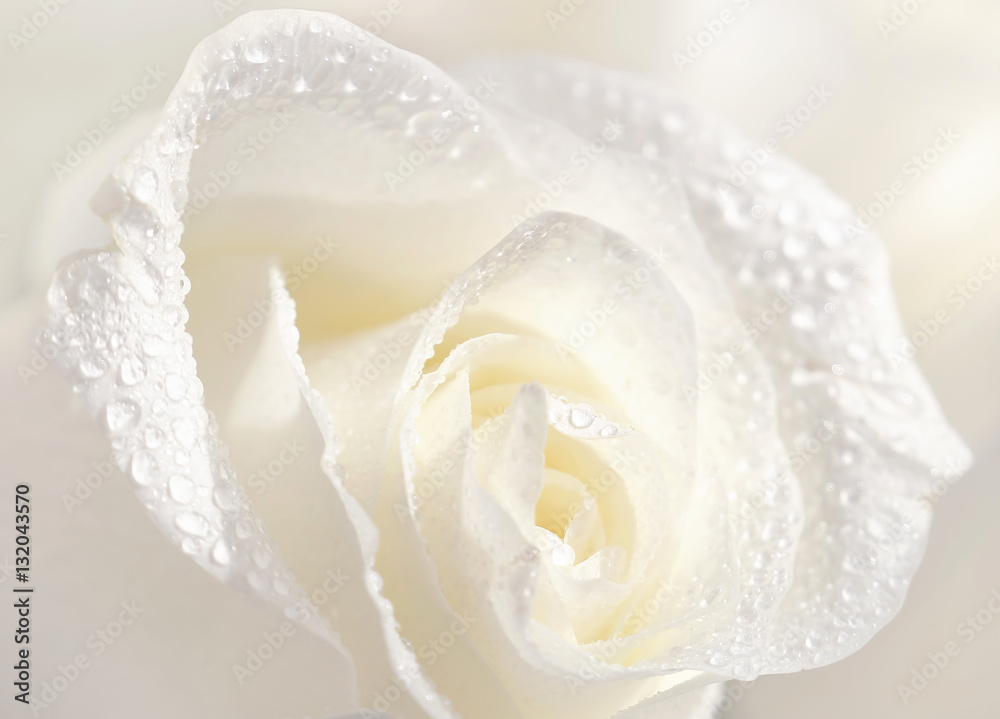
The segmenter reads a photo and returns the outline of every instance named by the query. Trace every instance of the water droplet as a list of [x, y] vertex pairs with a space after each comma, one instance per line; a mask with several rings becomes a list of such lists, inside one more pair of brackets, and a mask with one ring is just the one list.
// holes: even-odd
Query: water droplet
[[122, 361], [120, 368], [120, 377], [123, 384], [130, 386], [137, 384], [144, 379], [146, 372], [146, 368], [144, 362], [137, 357], [129, 356]]
[[161, 446], [164, 437], [162, 430], [155, 426], [150, 426], [146, 428], [144, 435], [146, 448], [155, 449]]
[[397, 99], [403, 102], [410, 102], [418, 100], [427, 92], [430, 82], [427, 75], [412, 75], [406, 82], [397, 94]]
[[754, 607], [759, 610], [766, 610], [774, 605], [775, 597], [769, 593], [763, 593], [754, 601]]
[[153, 336], [147, 336], [143, 342], [143, 351], [148, 356], [154, 357], [160, 355], [164, 349], [164, 342], [159, 337]]
[[771, 542], [781, 534], [782, 526], [780, 520], [775, 519], [768, 522], [764, 527], [761, 533], [761, 538], [765, 541]]
[[87, 378], [94, 378], [99, 377], [104, 374], [106, 367], [106, 363], [101, 357], [86, 356], [80, 359], [79, 365], [80, 373]]
[[253, 560], [258, 567], [265, 570], [270, 564], [272, 559], [272, 555], [270, 551], [263, 547], [256, 547], [252, 553]]
[[831, 369], [834, 374], [838, 375], [843, 375], [845, 370], [842, 365], [838, 364], [834, 364]]
[[138, 451], [132, 456], [131, 467], [131, 475], [136, 483], [143, 486], [148, 486], [155, 477], [157, 465], [152, 455], [144, 451]]
[[724, 653], [716, 653], [709, 659], [709, 663], [713, 666], [720, 667], [725, 666], [730, 663], [731, 659], [729, 655]]
[[824, 272], [824, 278], [826, 282], [831, 288], [839, 291], [846, 290], [850, 285], [850, 281], [848, 277], [836, 270], [831, 269]]
[[806, 331], [811, 331], [815, 329], [816, 325], [815, 317], [813, 309], [808, 306], [802, 306], [794, 309], [790, 316], [790, 323], [797, 328]]
[[174, 437], [180, 444], [189, 449], [194, 446], [196, 438], [196, 430], [194, 422], [190, 419], [185, 417], [181, 417], [174, 420], [171, 425], [172, 433]]
[[565, 567], [572, 567], [575, 563], [576, 556], [573, 548], [565, 543], [561, 542], [552, 549], [552, 561], [556, 566]]
[[338, 44], [334, 52], [334, 57], [337, 62], [344, 63], [350, 63], [356, 55], [356, 47], [352, 44]]
[[350, 81], [356, 89], [363, 91], [369, 90], [375, 86], [378, 81], [378, 74], [374, 66], [364, 63], [356, 63], [350, 68], [349, 75]]
[[167, 375], [164, 381], [165, 392], [170, 399], [176, 401], [180, 400], [186, 394], [187, 385], [186, 381], [179, 375], [172, 373]]
[[787, 257], [794, 260], [804, 257], [809, 253], [809, 243], [804, 239], [795, 235], [789, 235], [784, 240], [782, 244], [782, 250]]
[[225, 512], [230, 512], [237, 507], [237, 493], [235, 487], [227, 483], [220, 483], [215, 488], [213, 492], [213, 499], [216, 505]]
[[158, 179], [156, 174], [150, 167], [141, 167], [135, 174], [130, 184], [129, 189], [132, 195], [140, 202], [145, 203], [150, 201], [154, 196], [158, 187]]
[[187, 534], [197, 537], [203, 537], [208, 534], [209, 526], [207, 520], [202, 516], [196, 513], [190, 512], [184, 512], [177, 515], [175, 519], [176, 526]]
[[795, 203], [786, 201], [780, 206], [778, 213], [778, 218], [781, 223], [785, 225], [791, 225], [797, 222], [801, 214], [799, 206]]
[[136, 426], [140, 415], [140, 410], [134, 402], [127, 400], [117, 400], [109, 403], [106, 408], [105, 413], [106, 424], [110, 432], [116, 434], [127, 432]]
[[175, 501], [181, 504], [187, 504], [194, 498], [194, 484], [189, 478], [179, 475], [173, 475], [169, 481], [168, 486], [170, 497]]
[[231, 548], [224, 539], [220, 539], [214, 546], [211, 553], [212, 560], [221, 565], [228, 565], [231, 560]]
[[251, 570], [247, 576], [248, 582], [252, 588], [258, 591], [263, 591], [268, 585], [266, 577], [263, 573], [257, 570]]
[[245, 49], [244, 54], [245, 59], [252, 63], [259, 64], [266, 63], [271, 58], [272, 48], [270, 41], [266, 37], [259, 36], [251, 39], [248, 43]]
[[591, 408], [586, 405], [581, 405], [573, 408], [570, 412], [570, 421], [573, 426], [577, 428], [585, 428], [590, 426], [595, 420], [595, 415]]

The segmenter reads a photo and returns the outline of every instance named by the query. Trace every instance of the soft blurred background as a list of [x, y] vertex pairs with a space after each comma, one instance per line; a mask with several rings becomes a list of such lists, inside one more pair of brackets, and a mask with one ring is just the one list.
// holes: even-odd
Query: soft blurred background
[[[907, 189], [875, 224], [892, 255], [897, 296], [905, 325], [911, 333], [942, 308], [953, 310], [946, 297], [1000, 247], [1000, 4], [993, 0], [841, 0], [835, 4], [819, 0], [398, 0], [403, 8], [381, 32], [382, 37], [447, 67], [483, 52], [529, 50], [564, 54], [660, 78], [681, 95], [723, 114], [763, 140], [775, 136], [782, 151], [821, 176], [855, 207], [863, 208], [902, 177]], [[1000, 281], [989, 280], [916, 356], [949, 417], [977, 455], [977, 465], [939, 501], [927, 556], [900, 616], [861, 651], [836, 665], [798, 675], [767, 677], [736, 691], [727, 716], [741, 719], [883, 717], [975, 719], [1000, 716], [1000, 699], [993, 684], [1000, 673], [1000, 617], [967, 643], [957, 634], [959, 624], [987, 607], [992, 590], [1000, 590], [1000, 481]], [[110, 118], [115, 127], [101, 139], [108, 158], [91, 158], [87, 173], [125, 153], [143, 126], [123, 122], [159, 108], [181, 71], [192, 48], [200, 39], [247, 10], [288, 6], [261, 0], [33, 0], [7, 0], [0, 12], [0, 104], [0, 308], [38, 287], [53, 268], [55, 251], [40, 248], [39, 237], [59, 238], [80, 225], [101, 232], [87, 215], [54, 218], [43, 213], [46, 202], [66, 191], [52, 164], [65, 161], [67, 147]], [[924, 689], [904, 703], [897, 691], [948, 642], [957, 640], [962, 650]], [[387, 4], [382, 0], [300, 0], [300, 7], [332, 11], [362, 25]], [[54, 716], [98, 716], [79, 709], [99, 706], [103, 688], [95, 675], [68, 692]], [[785, 141], [776, 125], [822, 84], [833, 97]], [[905, 164], [949, 127], [960, 137], [916, 178], [905, 174]], [[211, 682], [192, 681], [189, 717], [233, 716], [224, 700], [207, 701]], [[322, 675], [287, 662], [274, 686], [305, 690]], [[732, 21], [697, 54], [688, 43], [726, 10]], [[59, 9], [25, 44], [11, 38], [45, 7]], [[141, 568], [116, 566], [128, 553], [109, 544], [102, 579]], [[165, 75], [131, 107], [122, 101], [151, 70]], [[211, 591], [209, 578], [191, 575], [190, 593]], [[122, 498], [121, 512], [133, 512], [136, 524], [147, 521]], [[158, 545], [164, 562], [182, 561]], [[204, 621], [189, 607], [190, 622]], [[302, 704], [293, 698], [285, 712]]]

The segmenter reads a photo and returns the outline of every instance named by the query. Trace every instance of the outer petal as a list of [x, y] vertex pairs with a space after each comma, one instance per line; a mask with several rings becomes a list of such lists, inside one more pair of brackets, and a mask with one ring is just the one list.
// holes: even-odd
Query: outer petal
[[[357, 705], [350, 659], [316, 636], [301, 630], [284, 637], [281, 648], [250, 677], [234, 676], [233, 666], [246, 667], [249, 651], [258, 652], [284, 621], [216, 581], [180, 554], [146, 517], [133, 488], [113, 463], [114, 455], [102, 430], [88, 417], [48, 359], [52, 348], [32, 349], [43, 309], [43, 297], [36, 296], [6, 310], [0, 317], [0, 393], [5, 403], [0, 425], [0, 452], [5, 470], [1, 485], [10, 496], [16, 483], [27, 482], [31, 487], [31, 569], [26, 587], [34, 587], [31, 649], [33, 710], [40, 716], [96, 719], [114, 714], [163, 718], [182, 715], [203, 718], [237, 713], [255, 719], [268, 719], [288, 713], [316, 716], [346, 711]], [[13, 556], [0, 554], [0, 589], [8, 593], [15, 583]], [[123, 601], [137, 613], [128, 626], [111, 626], [123, 616]], [[86, 659], [85, 667], [69, 685], [63, 683], [81, 655]]]
[[[379, 597], [380, 578], [370, 571], [378, 536], [366, 515], [341, 483], [330, 422], [307, 382], [298, 354], [293, 305], [278, 271], [251, 264], [238, 274], [241, 290], [224, 297], [233, 306], [262, 288], [270, 295], [270, 319], [245, 350], [244, 361], [224, 369], [209, 350], [204, 356], [209, 401], [220, 409], [220, 424], [205, 409], [202, 383], [196, 373], [184, 299], [191, 285], [181, 266], [181, 214], [191, 183], [217, 177], [210, 164], [229, 149], [243, 150], [238, 133], [226, 132], [244, 110], [268, 123], [255, 137], [271, 138], [295, 118], [288, 105], [306, 105], [299, 135], [289, 131], [289, 144], [313, 143], [328, 122], [341, 123], [342, 139], [329, 152], [340, 153], [343, 164], [316, 164], [314, 177], [331, 193], [388, 192], [381, 174], [371, 174], [367, 184], [340, 168], [359, 166], [349, 131], [382, 133], [350, 116], [377, 101], [388, 84], [405, 84], [405, 102], [440, 103], [441, 85], [413, 73], [412, 60], [333, 17], [289, 12], [245, 17], [198, 49], [152, 136], [119, 167], [94, 202], [106, 215], [119, 248], [68, 262], [50, 292], [52, 330], [46, 339], [64, 349], [60, 359], [91, 412], [102, 418], [117, 451], [116, 460], [132, 476], [141, 497], [164, 532], [208, 571], [238, 588], [256, 595], [337, 645], [339, 630], [356, 659], [362, 700], [391, 688], [397, 696], [393, 711], [402, 717], [445, 716], [450, 712], [423, 677], [393, 626], [391, 606]], [[252, 504], [235, 478], [301, 435], [307, 454], [289, 472], [289, 488], [275, 487]], [[220, 253], [209, 232], [186, 237], [186, 249], [204, 266]], [[265, 172], [246, 172], [244, 187], [250, 191], [286, 178], [270, 165]], [[200, 327], [211, 326], [223, 302], [198, 307]], [[456, 153], [468, 152], [476, 140], [456, 131], [448, 142]], [[336, 593], [328, 586], [328, 573], [343, 570], [353, 582]], [[388, 159], [411, 145], [409, 136], [381, 147]], [[200, 173], [189, 176], [194, 147], [205, 142]], [[331, 116], [322, 100], [340, 100], [346, 114]], [[219, 433], [241, 452], [231, 463]], [[433, 112], [418, 125], [426, 136], [435, 125]], [[264, 515], [278, 546], [264, 531], [256, 515]], [[190, 195], [198, 213], [201, 186], [196, 183]], [[213, 337], [199, 336], [199, 356]], [[435, 187], [438, 170], [428, 168], [429, 185]], [[406, 117], [381, 113], [380, 122]], [[460, 177], [467, 183], [477, 172]]]

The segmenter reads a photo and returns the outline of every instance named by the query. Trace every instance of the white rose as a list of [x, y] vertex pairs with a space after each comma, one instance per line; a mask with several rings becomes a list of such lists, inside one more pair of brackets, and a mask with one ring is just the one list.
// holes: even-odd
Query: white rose
[[776, 156], [738, 188], [728, 184], [741, 138], [717, 121], [636, 79], [569, 64], [503, 61], [474, 67], [460, 81], [332, 16], [297, 10], [246, 14], [199, 45], [153, 132], [114, 172], [92, 203], [110, 226], [117, 246], [67, 260], [49, 290], [50, 327], [45, 336], [87, 407], [107, 429], [117, 461], [164, 534], [212, 575], [326, 640], [352, 661], [358, 710], [400, 717], [584, 717], [709, 716], [718, 680], [820, 667], [856, 650], [897, 612], [925, 545], [931, 475], [956, 476], [969, 460], [913, 365], [892, 360], [899, 329], [883, 251], [873, 235], [848, 228], [850, 210], [815, 179]]

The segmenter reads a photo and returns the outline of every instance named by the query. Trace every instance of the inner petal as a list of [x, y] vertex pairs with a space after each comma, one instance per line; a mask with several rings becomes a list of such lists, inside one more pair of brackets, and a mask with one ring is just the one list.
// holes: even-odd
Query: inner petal
[[563, 540], [570, 523], [583, 506], [588, 494], [582, 482], [571, 474], [546, 467], [544, 473], [545, 483], [535, 508], [535, 524]]

